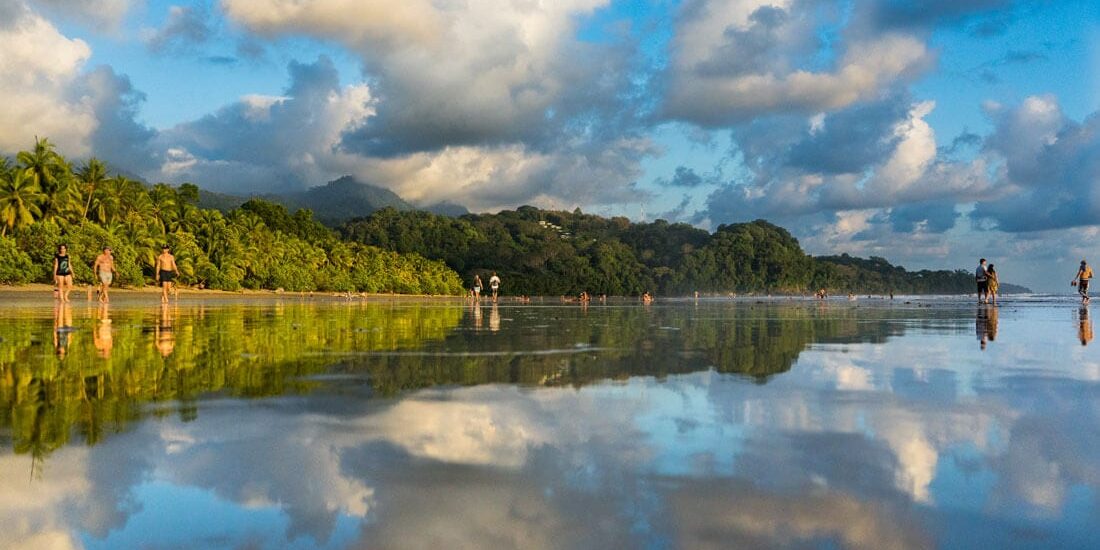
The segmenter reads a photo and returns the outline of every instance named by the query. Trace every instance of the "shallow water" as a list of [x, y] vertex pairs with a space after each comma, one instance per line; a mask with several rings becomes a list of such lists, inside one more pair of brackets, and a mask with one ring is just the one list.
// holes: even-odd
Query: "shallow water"
[[1100, 539], [1100, 364], [1088, 311], [1067, 300], [1017, 299], [992, 309], [961, 300], [755, 301], [662, 302], [651, 306], [482, 305], [317, 299], [187, 300], [165, 307], [131, 298], [105, 308], [78, 302], [66, 311], [27, 298], [0, 303], [0, 543], [21, 548], [361, 548], [686, 548], [766, 546], [886, 548], [969, 547], [1088, 547]]

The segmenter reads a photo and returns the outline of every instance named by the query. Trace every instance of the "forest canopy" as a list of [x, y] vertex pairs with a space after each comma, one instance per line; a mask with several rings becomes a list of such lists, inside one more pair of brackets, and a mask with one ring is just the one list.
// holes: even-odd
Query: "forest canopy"
[[[503, 280], [508, 294], [551, 295], [575, 294], [582, 291], [612, 295], [636, 295], [646, 291], [669, 295], [745, 293], [804, 293], [824, 289], [831, 293], [872, 293], [957, 294], [974, 292], [973, 276], [964, 270], [908, 271], [881, 258], [864, 259], [842, 256], [812, 257], [804, 253], [797, 240], [785, 229], [763, 220], [719, 226], [714, 233], [683, 223], [672, 223], [659, 219], [650, 223], [635, 223], [623, 217], [605, 218], [580, 212], [548, 211], [525, 205], [513, 211], [447, 217], [426, 212], [382, 209], [364, 218], [346, 222], [338, 230], [347, 239], [402, 253], [416, 253], [441, 260], [461, 274], [468, 286], [474, 275], [496, 271]], [[1026, 289], [1003, 285], [1022, 292]]]

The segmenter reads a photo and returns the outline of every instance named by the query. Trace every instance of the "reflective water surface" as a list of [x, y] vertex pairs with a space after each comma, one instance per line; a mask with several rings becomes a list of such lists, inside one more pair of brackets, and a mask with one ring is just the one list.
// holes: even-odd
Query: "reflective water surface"
[[786, 547], [919, 548], [1093, 547], [1100, 538], [1100, 368], [1089, 311], [1067, 301], [1017, 301], [996, 308], [949, 300], [828, 302], [766, 301], [592, 305], [482, 304], [286, 299], [188, 299], [165, 307], [134, 300], [105, 307], [77, 302], [67, 309], [20, 299], [0, 305], [0, 546], [19, 548], [673, 548]]

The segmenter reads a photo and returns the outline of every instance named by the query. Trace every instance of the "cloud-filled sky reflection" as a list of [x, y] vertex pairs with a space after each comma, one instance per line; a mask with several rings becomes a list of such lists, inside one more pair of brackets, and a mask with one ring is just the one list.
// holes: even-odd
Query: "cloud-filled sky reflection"
[[[31, 457], [5, 450], [0, 456], [0, 527], [12, 547], [58, 548], [177, 547], [201, 542], [202, 547], [539, 548], [829, 546], [864, 548], [920, 548], [945, 546], [1078, 546], [1098, 536], [1096, 491], [1100, 488], [1100, 360], [1077, 340], [1076, 307], [1002, 306], [997, 337], [982, 351], [971, 328], [981, 314], [970, 307], [947, 308], [936, 321], [913, 319], [914, 309], [888, 312], [907, 328], [881, 342], [812, 341], [788, 371], [762, 381], [705, 370], [662, 377], [620, 377], [582, 386], [552, 387], [500, 384], [431, 387], [383, 398], [357, 378], [333, 382], [309, 394], [250, 400], [223, 397], [201, 402], [195, 419], [151, 418], [92, 447], [68, 445], [52, 453], [37, 478], [30, 476]], [[554, 325], [561, 309], [502, 311], [502, 332], [462, 336], [484, 341], [529, 332], [532, 326]], [[718, 323], [722, 312], [667, 305], [659, 324], [681, 317]], [[673, 354], [682, 351], [658, 345], [649, 354]], [[766, 313], [782, 320], [783, 307]]]

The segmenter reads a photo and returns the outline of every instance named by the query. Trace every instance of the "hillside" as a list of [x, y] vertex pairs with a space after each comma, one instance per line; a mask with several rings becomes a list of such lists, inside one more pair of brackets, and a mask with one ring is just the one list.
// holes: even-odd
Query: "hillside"
[[383, 209], [365, 218], [343, 224], [339, 230], [343, 238], [398, 252], [413, 252], [442, 261], [461, 274], [468, 287], [476, 273], [485, 281], [492, 270], [500, 273], [509, 294], [574, 294], [584, 291], [614, 295], [635, 295], [648, 290], [666, 295], [746, 293], [807, 293], [823, 287], [831, 293], [861, 293], [964, 294], [973, 292], [973, 280], [966, 270], [908, 271], [881, 258], [863, 259], [845, 255], [816, 258], [807, 255], [789, 231], [763, 220], [719, 226], [713, 233], [683, 223], [671, 224], [663, 220], [639, 224], [622, 217], [607, 218], [575, 212], [548, 211], [526, 206], [494, 214], [471, 214], [458, 217], [441, 216], [425, 212]]

